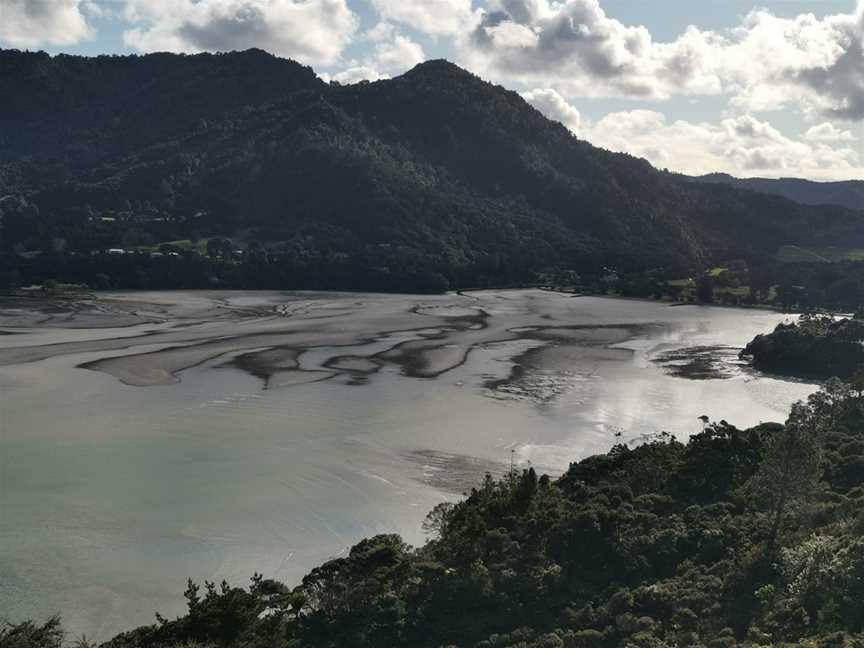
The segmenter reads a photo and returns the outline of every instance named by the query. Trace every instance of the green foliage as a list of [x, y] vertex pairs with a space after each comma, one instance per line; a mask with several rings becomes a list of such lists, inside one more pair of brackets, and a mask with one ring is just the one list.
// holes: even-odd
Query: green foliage
[[65, 636], [60, 623], [60, 619], [55, 617], [40, 625], [29, 621], [17, 624], [0, 623], [0, 648], [62, 648]]
[[821, 475], [821, 443], [818, 435], [820, 419], [814, 415], [813, 407], [799, 403], [793, 406], [791, 414], [784, 429], [776, 431], [769, 436], [759, 468], [746, 487], [750, 492], [771, 514], [773, 518], [769, 542], [773, 546], [781, 530], [788, 507], [814, 490]]
[[762, 370], [793, 375], [852, 378], [864, 363], [864, 320], [853, 318], [835, 319], [829, 316], [803, 315], [797, 323], [779, 324], [772, 333], [757, 336], [746, 346], [740, 355], [752, 358], [753, 366]]

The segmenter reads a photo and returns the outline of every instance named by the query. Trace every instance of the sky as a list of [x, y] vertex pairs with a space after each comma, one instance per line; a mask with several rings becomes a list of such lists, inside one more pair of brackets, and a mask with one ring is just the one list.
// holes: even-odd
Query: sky
[[0, 47], [85, 55], [239, 50], [255, 47], [311, 65], [324, 80], [346, 83], [397, 76], [425, 59], [447, 58], [485, 79], [517, 91], [539, 110], [595, 145], [644, 157], [658, 167], [693, 174], [721, 171], [744, 177], [803, 177], [819, 180], [864, 179], [864, 0], [698, 0], [0, 0]]

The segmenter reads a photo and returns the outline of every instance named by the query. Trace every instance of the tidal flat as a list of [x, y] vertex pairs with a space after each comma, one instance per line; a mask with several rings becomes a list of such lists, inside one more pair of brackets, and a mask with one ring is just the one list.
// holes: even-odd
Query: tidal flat
[[742, 426], [784, 418], [791, 404], [816, 389], [816, 385], [763, 376], [737, 361], [737, 349], [790, 316], [765, 311], [686, 306], [516, 289], [435, 296], [221, 291], [108, 293], [77, 300], [0, 298], [0, 607], [11, 620], [61, 613], [70, 632], [104, 639], [127, 628], [181, 612], [186, 577], [244, 583], [256, 571], [292, 584], [311, 568], [372, 533], [400, 533], [412, 544], [422, 543], [421, 520], [441, 500], [457, 498], [487, 473], [501, 474], [513, 463], [557, 474], [571, 462], [621, 442], [635, 443], [663, 430], [683, 438], [701, 429], [700, 415]]

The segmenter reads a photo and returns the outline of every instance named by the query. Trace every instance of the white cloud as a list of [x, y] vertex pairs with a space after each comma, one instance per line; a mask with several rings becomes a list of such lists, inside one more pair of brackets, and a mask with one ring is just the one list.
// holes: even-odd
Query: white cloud
[[536, 47], [539, 40], [538, 34], [528, 27], [511, 22], [504, 22], [497, 25], [484, 28], [493, 45], [498, 48], [527, 48]]
[[581, 126], [581, 116], [580, 111], [571, 105], [554, 89], [534, 89], [520, 94], [524, 99], [547, 117], [560, 122], [566, 126], [575, 134], [579, 134]]
[[746, 115], [724, 119], [718, 124], [682, 120], [670, 121], [660, 111], [641, 109], [609, 113], [594, 123], [583, 118], [578, 110], [553, 89], [540, 89], [522, 93], [524, 98], [547, 116], [563, 123], [575, 133], [597, 146], [646, 158], [656, 166], [696, 175], [719, 171], [738, 176], [793, 176], [827, 180], [836, 179], [859, 179], [864, 177], [864, 155], [850, 131], [841, 131], [826, 123], [813, 127], [801, 138], [788, 137], [768, 122]]
[[380, 21], [374, 26], [362, 34], [362, 39], [373, 42], [380, 42], [392, 39], [396, 33], [396, 29], [394, 25], [385, 21]]
[[594, 144], [612, 150], [627, 152], [647, 159], [655, 165], [695, 175], [719, 171], [739, 176], [761, 176], [774, 177], [789, 176], [828, 180], [864, 177], [864, 159], [854, 145], [791, 138], [783, 134], [768, 123], [747, 115], [725, 119], [719, 124], [681, 120], [669, 122], [661, 112], [647, 110], [635, 110], [608, 114], [594, 124], [583, 127], [583, 135]]
[[403, 35], [395, 34], [392, 40], [378, 43], [375, 49], [375, 61], [378, 66], [390, 70], [396, 69], [403, 71], [412, 67], [424, 61], [425, 55], [421, 46]]
[[90, 6], [78, 0], [0, 0], [0, 41], [15, 47], [30, 48], [46, 45], [54, 46], [75, 44], [93, 37], [95, 32], [88, 23], [85, 14]]
[[718, 52], [720, 65], [729, 90], [735, 94], [733, 105], [749, 110], [772, 110], [802, 103], [806, 110], [848, 119], [864, 119], [864, 0], [856, 13], [833, 15], [818, 20], [813, 14], [803, 14], [791, 19], [778, 18], [763, 10], [751, 12]]
[[853, 141], [856, 139], [851, 131], [839, 129], [829, 122], [823, 123], [810, 127], [805, 134], [805, 139], [813, 141], [835, 142], [842, 141]]
[[135, 26], [124, 33], [124, 41], [130, 46], [142, 51], [164, 51], [187, 52], [240, 50], [258, 46], [276, 55], [294, 58], [304, 63], [333, 64], [355, 34], [357, 19], [345, 0], [127, 0], [126, 19]]
[[319, 76], [326, 82], [335, 81], [344, 84], [350, 84], [357, 83], [361, 81], [374, 81], [389, 78], [389, 75], [381, 72], [376, 68], [360, 64], [356, 64], [348, 67], [336, 73], [332, 74], [324, 73]]
[[455, 35], [473, 27], [479, 18], [479, 12], [474, 11], [470, 0], [372, 0], [372, 3], [384, 20], [398, 22], [430, 35], [436, 36], [447, 35]]
[[421, 45], [400, 33], [393, 25], [382, 21], [361, 35], [361, 39], [372, 43], [370, 53], [363, 60], [349, 60], [341, 71], [327, 75], [322, 75], [322, 78], [348, 84], [364, 80], [373, 81], [390, 77], [391, 75], [401, 73], [425, 60], [425, 53]]
[[565, 0], [551, 4], [545, 0], [502, 0], [497, 8], [486, 12], [481, 23], [469, 36], [460, 41], [460, 52], [472, 68], [498, 78], [545, 85], [553, 84], [569, 94], [584, 96], [622, 95], [655, 98], [665, 98], [678, 93], [715, 94], [721, 91], [721, 84], [706, 53], [715, 45], [716, 36], [691, 27], [674, 43], [655, 43], [646, 27], [626, 25], [606, 15], [597, 0]]
[[701, 30], [692, 25], [671, 42], [656, 42], [645, 27], [625, 24], [606, 15], [598, 0], [499, 0], [486, 11], [476, 29], [457, 43], [463, 60], [475, 71], [505, 82], [555, 87], [568, 96], [621, 96], [660, 100], [679, 95], [730, 95], [733, 107], [742, 112], [773, 110], [795, 105], [812, 115], [818, 113], [846, 119], [864, 119], [864, 0], [855, 13], [831, 15], [819, 18], [807, 13], [790, 19], [777, 17], [762, 9], [749, 13], [737, 28], [722, 32]]

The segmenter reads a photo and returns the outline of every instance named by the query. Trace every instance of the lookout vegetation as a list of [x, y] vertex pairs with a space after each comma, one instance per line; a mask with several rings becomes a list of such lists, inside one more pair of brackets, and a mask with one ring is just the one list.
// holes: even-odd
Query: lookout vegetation
[[[359, 542], [348, 555], [314, 568], [294, 588], [255, 574], [248, 588], [210, 583], [187, 585], [187, 615], [130, 631], [102, 645], [106, 648], [286, 648], [317, 647], [580, 648], [765, 647], [832, 648], [864, 646], [864, 392], [857, 387], [834, 380], [793, 408], [787, 422], [740, 430], [723, 421], [708, 423], [685, 444], [666, 433], [635, 447], [616, 445], [610, 452], [576, 462], [557, 480], [531, 470], [513, 471], [498, 481], [489, 477], [457, 503], [438, 505], [427, 519], [428, 542], [420, 548], [409, 547], [396, 535], [379, 535]], [[0, 631], [1, 648], [51, 648], [61, 645], [62, 633], [57, 621], [8, 625]]]

